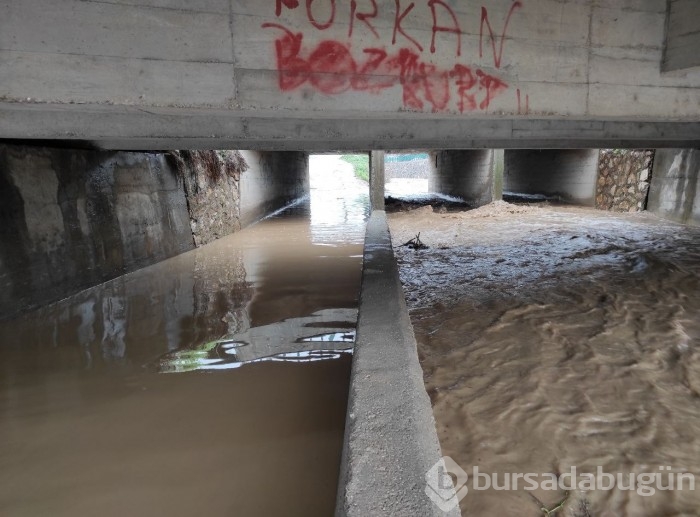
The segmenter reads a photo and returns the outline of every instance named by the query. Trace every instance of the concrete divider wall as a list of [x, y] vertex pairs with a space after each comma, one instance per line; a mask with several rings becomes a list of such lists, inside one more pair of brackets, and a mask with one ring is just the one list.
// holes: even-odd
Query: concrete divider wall
[[595, 149], [526, 149], [521, 150], [505, 150], [505, 159], [503, 191], [523, 194], [538, 194], [555, 197], [567, 202], [588, 206], [594, 206], [595, 202], [597, 171], [599, 150]]
[[241, 152], [249, 168], [240, 175], [240, 216], [242, 226], [246, 226], [258, 220], [268, 214], [292, 202], [301, 198], [309, 193], [309, 160], [308, 153], [302, 152], [263, 152], [246, 150]]
[[418, 360], [415, 340], [398, 273], [385, 213], [374, 210], [367, 226], [357, 337], [354, 353], [343, 456], [336, 512], [337, 517], [400, 516], [413, 517], [458, 516], [459, 508], [444, 513], [427, 496], [424, 490], [426, 485], [425, 475], [440, 459], [441, 455], [430, 401], [425, 389], [422, 370]]
[[700, 225], [700, 149], [665, 149], [656, 151], [648, 200], [647, 209], [660, 216], [687, 224]]

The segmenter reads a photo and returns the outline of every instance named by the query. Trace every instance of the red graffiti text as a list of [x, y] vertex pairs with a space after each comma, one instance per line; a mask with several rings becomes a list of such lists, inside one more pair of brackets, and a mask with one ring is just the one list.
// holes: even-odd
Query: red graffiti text
[[[275, 0], [275, 16], [279, 18], [287, 11], [304, 12], [309, 27], [298, 31], [289, 29], [287, 23], [263, 23], [262, 28], [276, 30], [274, 46], [279, 89], [283, 91], [310, 88], [326, 95], [335, 95], [350, 91], [377, 93], [393, 88], [401, 92], [403, 107], [414, 110], [451, 111], [466, 112], [489, 109], [493, 100], [510, 87], [506, 82], [492, 73], [503, 64], [508, 31], [515, 13], [524, 6], [522, 1], [513, 0], [505, 16], [490, 21], [488, 10], [477, 5], [471, 18], [472, 34], [476, 34], [476, 22], [479, 30], [478, 56], [471, 57], [477, 65], [462, 62], [464, 34], [461, 23], [469, 23], [463, 11], [459, 17], [447, 0], [394, 0], [393, 4], [371, 0], [350, 0], [348, 13], [342, 6], [347, 4], [333, 0]], [[529, 96], [522, 98], [519, 88], [516, 93], [518, 114], [529, 111]], [[430, 32], [416, 30], [416, 23], [427, 15], [432, 23]], [[328, 31], [337, 24], [347, 27], [338, 40], [337, 31]], [[387, 29], [381, 30], [377, 19], [381, 13]], [[439, 56], [439, 64], [432, 63], [433, 55]], [[353, 40], [362, 41], [362, 45], [353, 45]], [[492, 49], [485, 57], [484, 47]]]
[[441, 70], [436, 65], [423, 61], [418, 53], [409, 48], [403, 48], [391, 54], [380, 48], [365, 48], [361, 56], [355, 59], [348, 45], [334, 40], [324, 40], [307, 52], [303, 51], [303, 33], [295, 33], [278, 24], [266, 23], [262, 27], [278, 29], [280, 33], [275, 42], [279, 87], [283, 91], [292, 91], [306, 84], [325, 94], [332, 95], [350, 91], [366, 91], [374, 93], [399, 85], [403, 94], [403, 103], [406, 108], [420, 110], [427, 107], [436, 112], [449, 109], [449, 103], [452, 98], [456, 98], [456, 107], [461, 112], [487, 109], [493, 99], [507, 88], [507, 84], [500, 79], [479, 69], [456, 63], [451, 70]]

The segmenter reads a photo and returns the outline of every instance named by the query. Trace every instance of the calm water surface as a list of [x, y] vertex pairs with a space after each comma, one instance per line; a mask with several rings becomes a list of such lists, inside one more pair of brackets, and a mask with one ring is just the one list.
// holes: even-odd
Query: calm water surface
[[333, 512], [342, 442], [362, 264], [362, 247], [367, 209], [367, 189], [332, 157], [321, 157], [312, 171], [312, 189], [309, 201], [227, 238], [115, 280], [0, 325], [0, 515], [25, 516], [225, 515], [230, 516], [329, 515]]

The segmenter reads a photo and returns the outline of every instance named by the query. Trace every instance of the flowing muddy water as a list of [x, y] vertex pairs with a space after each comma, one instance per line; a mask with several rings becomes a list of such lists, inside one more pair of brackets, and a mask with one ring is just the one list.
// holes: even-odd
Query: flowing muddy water
[[311, 201], [219, 241], [81, 293], [66, 300], [0, 324], [0, 515], [24, 516], [225, 515], [331, 515], [334, 508], [341, 451], [362, 264], [362, 253], [367, 206], [367, 188], [344, 169], [331, 175], [334, 160], [325, 156], [312, 172]]
[[[397, 249], [401, 275], [417, 339], [426, 386], [432, 401], [443, 453], [453, 458], [471, 477], [475, 465], [481, 473], [496, 474], [502, 488], [506, 473], [552, 474], [536, 478], [540, 482], [562, 476], [576, 466], [577, 474], [602, 472], [613, 474], [663, 473], [660, 486], [668, 486], [670, 473], [688, 472], [700, 479], [700, 229], [662, 221], [649, 214], [614, 214], [579, 208], [520, 206], [500, 202], [471, 212], [436, 214], [428, 207], [389, 216], [395, 246], [407, 241], [419, 233], [428, 250]], [[540, 506], [552, 508], [565, 501], [557, 516], [665, 516], [700, 515], [700, 485], [692, 492], [686, 479], [683, 490], [657, 491], [650, 496], [623, 489], [586, 491], [538, 490], [528, 493], [521, 477], [518, 490], [474, 490], [469, 482], [469, 492], [460, 503], [464, 515], [543, 516]], [[630, 486], [624, 476], [622, 488]]]

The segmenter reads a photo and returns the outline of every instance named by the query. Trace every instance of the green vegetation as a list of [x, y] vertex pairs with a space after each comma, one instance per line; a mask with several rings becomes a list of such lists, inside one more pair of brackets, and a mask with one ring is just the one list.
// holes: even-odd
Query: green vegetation
[[341, 159], [353, 165], [354, 169], [355, 176], [360, 179], [364, 181], [369, 181], [369, 154], [355, 154], [353, 155], [342, 155]]
[[414, 153], [410, 154], [387, 154], [385, 158], [385, 162], [401, 162], [419, 160], [425, 160], [429, 159], [429, 155], [426, 153]]

